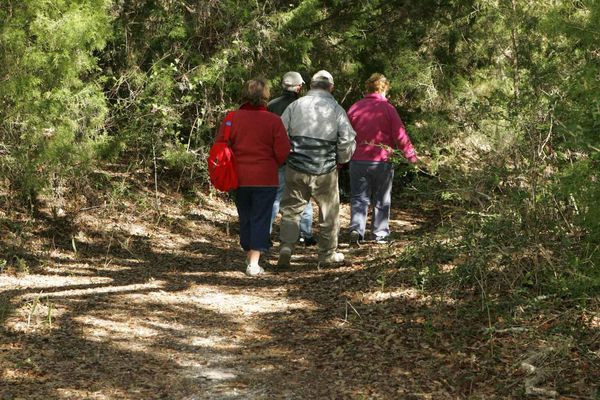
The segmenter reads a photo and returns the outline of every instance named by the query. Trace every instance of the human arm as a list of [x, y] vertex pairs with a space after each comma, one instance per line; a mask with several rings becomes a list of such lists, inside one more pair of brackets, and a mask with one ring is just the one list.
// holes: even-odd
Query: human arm
[[356, 148], [356, 134], [344, 110], [341, 106], [338, 106], [337, 113], [338, 134], [337, 145], [337, 164], [343, 164], [349, 162]]
[[283, 124], [286, 131], [286, 132], [290, 130], [289, 129], [291, 122], [291, 117], [292, 105], [290, 104], [285, 110], [281, 116], [281, 120]]
[[[228, 123], [230, 128], [231, 127], [233, 116], [233, 111], [229, 111], [226, 115], [224, 119], [222, 120], [216, 135], [215, 138], [215, 143], [220, 142], [225, 142], [225, 134], [227, 125]], [[230, 141], [231, 137], [231, 136], [227, 139]], [[230, 134], [231, 135], [231, 131]]]
[[291, 147], [287, 133], [285, 127], [282, 122], [278, 117], [274, 123], [273, 132], [273, 148], [276, 161], [279, 166], [283, 165], [289, 155]]
[[396, 147], [402, 151], [406, 159], [413, 164], [417, 162], [418, 160], [416, 152], [406, 131], [405, 126], [395, 108], [390, 104], [388, 104], [388, 116], [390, 120], [392, 138]]

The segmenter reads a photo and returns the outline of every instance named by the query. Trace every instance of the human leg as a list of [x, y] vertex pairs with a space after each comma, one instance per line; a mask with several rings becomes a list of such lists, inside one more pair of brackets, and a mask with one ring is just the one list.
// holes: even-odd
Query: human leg
[[316, 176], [311, 184], [312, 193], [315, 200], [319, 206], [319, 238], [318, 242], [319, 246], [318, 252], [320, 261], [332, 255], [337, 248], [338, 243], [339, 223], [339, 202], [338, 179], [338, 172], [335, 170], [327, 174]]
[[351, 219], [349, 229], [350, 233], [354, 231], [358, 233], [360, 239], [364, 238], [369, 205], [370, 205], [371, 189], [368, 174], [368, 170], [370, 163], [351, 161], [349, 169], [350, 170], [351, 204]]
[[250, 250], [247, 252], [247, 256], [246, 261], [247, 261], [246, 270], [246, 274], [250, 276], [256, 276], [264, 273], [264, 269], [258, 264], [261, 252], [257, 250]]
[[279, 185], [277, 189], [276, 196], [273, 204], [270, 225], [270, 233], [272, 233], [273, 225], [278, 213], [280, 208], [280, 204], [285, 187], [285, 165], [279, 168], [278, 171]]
[[317, 241], [313, 237], [312, 227], [313, 217], [313, 207], [311, 201], [308, 201], [300, 220], [300, 235], [298, 243], [307, 246], [312, 246], [317, 244]]
[[376, 240], [386, 238], [390, 235], [389, 220], [391, 205], [391, 195], [394, 172], [392, 163], [379, 163], [374, 170], [373, 177], [373, 186], [374, 190], [373, 197], [374, 206], [372, 222], [372, 232]]
[[250, 236], [251, 238], [250, 220], [252, 204], [250, 192], [247, 187], [241, 187], [236, 190], [235, 202], [238, 213], [240, 228], [240, 245], [245, 251], [249, 251], [251, 248]]
[[308, 174], [305, 174], [288, 167], [286, 170], [286, 186], [281, 203], [281, 210], [282, 216], [280, 232], [281, 240], [282, 244], [293, 244], [297, 241], [299, 234], [299, 221], [302, 213], [305, 208], [306, 204], [310, 198], [310, 189], [307, 183], [309, 178]]
[[301, 216], [300, 223], [300, 236], [307, 238], [312, 238], [313, 234], [312, 233], [313, 211], [312, 202], [311, 204], [310, 199], [306, 204], [306, 206]]
[[246, 260], [248, 265], [258, 265], [260, 258], [261, 252], [257, 250], [248, 250]]
[[247, 264], [246, 273], [251, 276], [259, 275], [265, 271], [259, 264], [259, 261], [261, 253], [267, 251], [270, 246], [270, 235], [269, 231], [270, 225], [270, 218], [274, 199], [275, 199], [277, 188], [273, 187], [255, 187], [249, 189], [251, 193], [252, 201], [250, 220], [250, 248], [247, 253]]
[[288, 167], [286, 170], [286, 186], [281, 203], [281, 210], [282, 216], [280, 230], [280, 234], [281, 244], [278, 265], [283, 266], [289, 266], [290, 261], [294, 248], [296, 242], [299, 236], [299, 221], [302, 213], [311, 195], [310, 188], [307, 183], [311, 179], [308, 175], [294, 170]]
[[251, 249], [263, 252], [268, 251], [270, 244], [270, 232], [269, 234], [271, 212], [277, 189], [276, 187], [252, 187], [252, 205], [250, 221], [251, 229], [251, 236], [250, 245]]

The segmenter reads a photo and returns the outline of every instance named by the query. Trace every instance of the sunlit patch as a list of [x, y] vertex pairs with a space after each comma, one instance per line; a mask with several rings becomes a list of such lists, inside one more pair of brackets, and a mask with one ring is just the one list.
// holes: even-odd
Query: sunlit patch
[[276, 288], [271, 290], [264, 288], [260, 288], [260, 295], [256, 293], [237, 293], [235, 288], [229, 293], [226, 288], [217, 288], [209, 286], [195, 286], [184, 292], [178, 292], [176, 297], [171, 292], [159, 291], [148, 294], [153, 300], [163, 304], [172, 306], [177, 305], [184, 305], [188, 308], [193, 306], [216, 312], [222, 314], [240, 314], [245, 315], [263, 313], [283, 312], [300, 309], [309, 310], [317, 309], [315, 303], [305, 300], [291, 300], [283, 295], [281, 288]]
[[192, 299], [193, 304], [219, 313], [230, 314], [245, 314], [284, 312], [289, 310], [302, 309], [315, 309], [315, 305], [311, 302], [307, 301], [291, 301], [286, 298], [275, 298], [268, 296], [231, 293], [227, 293], [207, 286], [205, 287], [195, 287]]
[[243, 276], [242, 273], [242, 268], [240, 267], [239, 271], [234, 270], [226, 271], [208, 271], [186, 272], [174, 271], [169, 274], [180, 277], [211, 277], [228, 278], [239, 279]]
[[[70, 276], [94, 276], [97, 272], [95, 269], [86, 264], [87, 265], [79, 265], [74, 267], [70, 272]], [[64, 266], [59, 265], [55, 267], [49, 266], [44, 267], [44, 271], [50, 273], [59, 273], [64, 272]]]
[[4, 290], [25, 289], [37, 289], [70, 286], [77, 286], [103, 284], [112, 282], [114, 279], [107, 277], [92, 277], [70, 276], [48, 275], [37, 275], [32, 274], [21, 277], [13, 276], [0, 276], [0, 292]]
[[139, 319], [132, 318], [122, 321], [97, 317], [89, 315], [75, 318], [73, 319], [82, 325], [82, 331], [87, 340], [98, 342], [110, 342], [112, 346], [124, 350], [145, 352], [152, 344], [154, 338], [158, 337], [161, 332], [145, 325], [141, 324]]
[[394, 230], [399, 231], [404, 231], [416, 229], [420, 226], [420, 224], [411, 222], [412, 221], [404, 220], [395, 220], [391, 219], [389, 222], [390, 226], [394, 227]]
[[159, 243], [158, 243], [153, 246], [156, 250], [159, 248], [163, 250], [176, 250], [181, 248], [189, 244], [190, 242], [189, 238], [183, 239], [180, 237], [170, 235], [167, 240], [163, 240]]
[[125, 233], [131, 236], [146, 237], [150, 237], [150, 232], [146, 225], [129, 221], [125, 221], [121, 220], [114, 223], [108, 223], [104, 229]]
[[110, 389], [110, 393], [103, 393], [99, 391], [93, 392], [88, 391], [90, 390], [82, 390], [71, 388], [60, 388], [55, 391], [59, 399], [76, 399], [105, 400], [109, 400], [117, 398], [122, 399], [127, 399], [131, 398], [130, 394], [123, 390]]
[[60, 317], [64, 315], [68, 310], [64, 307], [53, 303], [48, 298], [40, 297], [36, 297], [26, 301], [16, 310], [15, 315], [7, 319], [5, 323], [6, 328], [16, 332], [30, 332], [40, 330], [51, 330], [59, 326]]
[[203, 371], [201, 376], [207, 379], [212, 380], [228, 380], [236, 378], [237, 374], [236, 376], [231, 370], [229, 371], [226, 370], [213, 368], [214, 369], [206, 369]]
[[[75, 289], [44, 293], [43, 294], [44, 297], [55, 298], [63, 298], [87, 296], [103, 294], [127, 292], [135, 292], [144, 291], [150, 289], [161, 289], [166, 283], [162, 281], [153, 281], [145, 284], [136, 284], [120, 286], [105, 286], [81, 289]], [[30, 293], [22, 296], [23, 299], [29, 299], [41, 296], [41, 293]], [[113, 281], [109, 278], [96, 278], [100, 280], [109, 279], [106, 281], [98, 282], [95, 277], [89, 284], [97, 284]]]
[[232, 218], [237, 218], [237, 213], [229, 207], [219, 207], [217, 210], [213, 210], [206, 208], [194, 211], [189, 215], [195, 216], [207, 221], [216, 222], [228, 222]]
[[[367, 304], [387, 301], [394, 299], [403, 299], [410, 300], [419, 304], [429, 304], [433, 299], [429, 296], [425, 296], [424, 294], [413, 288], [405, 288], [401, 289], [381, 291], [377, 291], [366, 293], [359, 292], [347, 293], [345, 294], [353, 301], [361, 302]], [[456, 303], [454, 299], [447, 298], [443, 300], [445, 304], [451, 304]]]
[[457, 265], [455, 264], [445, 263], [447, 264], [444, 264], [440, 265], [440, 270], [445, 273], [447, 273], [453, 271], [455, 268], [456, 270]]
[[[92, 266], [89, 263], [81, 264], [70, 263], [68, 267], [69, 277], [80, 276], [92, 276], [102, 272], [114, 273], [118, 271], [123, 271], [128, 270], [141, 264], [145, 261], [132, 258], [119, 258], [119, 264], [114, 264], [110, 258], [107, 262], [103, 260]], [[54, 265], [44, 267], [44, 271], [50, 273], [56, 273], [60, 274], [65, 272], [65, 266], [60, 264], [60, 260]], [[95, 282], [99, 278], [93, 278]]]
[[[198, 308], [217, 312], [214, 318], [221, 320], [220, 314], [235, 315], [236, 319], [239, 314], [252, 314], [264, 312], [284, 311], [294, 309], [311, 307], [308, 302], [290, 302], [279, 294], [280, 290], [269, 291], [271, 295], [264, 296], [231, 294], [206, 287], [196, 287], [187, 291], [174, 293], [161, 290], [153, 291], [149, 293], [128, 293], [121, 296], [123, 302], [128, 304], [127, 309], [113, 311], [106, 315], [90, 315], [73, 318], [81, 325], [83, 335], [89, 340], [99, 342], [110, 342], [113, 347], [129, 351], [147, 351], [167, 335], [173, 337], [173, 349], [190, 347], [216, 350], [233, 350], [239, 348], [239, 340], [235, 340], [216, 334], [208, 329], [204, 332], [197, 329], [190, 335], [188, 324], [193, 321], [176, 322], [170, 320], [172, 313], [177, 313], [179, 309], [193, 313], [199, 313], [206, 320], [206, 313], [199, 312]], [[252, 324], [247, 323], [241, 326], [245, 332], [238, 332], [242, 336], [251, 335], [256, 338], [261, 335]], [[218, 374], [205, 379], [220, 379]], [[237, 324], [232, 319], [231, 324]]]
[[183, 365], [182, 366], [190, 369], [186, 375], [190, 377], [196, 378], [207, 379], [211, 381], [220, 381], [229, 380], [237, 378], [234, 370], [229, 370], [221, 368], [212, 368], [203, 366]]
[[5, 368], [0, 376], [2, 382], [20, 382], [28, 380], [32, 378], [30, 371], [10, 368]]
[[219, 381], [232, 380], [237, 378], [237, 371], [231, 369], [207, 366], [192, 360], [179, 362], [179, 365], [185, 369], [184, 375], [192, 379], [203, 379], [213, 381]]
[[201, 347], [214, 349], [221, 350], [232, 350], [236, 349], [240, 347], [237, 343], [230, 341], [232, 339], [221, 336], [208, 335], [203, 337], [197, 336], [191, 337], [185, 340], [185, 342], [189, 342], [190, 345], [197, 347]]

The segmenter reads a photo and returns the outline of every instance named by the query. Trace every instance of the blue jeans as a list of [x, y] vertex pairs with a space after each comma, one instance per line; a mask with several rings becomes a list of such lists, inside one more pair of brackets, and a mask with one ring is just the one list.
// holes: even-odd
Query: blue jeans
[[390, 232], [389, 225], [389, 220], [391, 204], [391, 194], [394, 171], [392, 163], [382, 162], [358, 161], [350, 161], [351, 212], [350, 232], [357, 231], [363, 238], [365, 233], [368, 210], [372, 200], [374, 206], [373, 211], [371, 230], [372, 234], [377, 238], [381, 238], [389, 236]]
[[270, 248], [270, 220], [271, 212], [277, 189], [276, 187], [239, 187], [236, 192], [236, 197], [235, 201], [238, 212], [240, 225], [240, 242], [241, 246], [245, 251], [254, 250], [265, 252]]
[[[300, 236], [306, 238], [311, 238], [312, 236], [313, 208], [312, 204], [309, 200], [302, 214], [300, 222]], [[277, 215], [279, 212], [281, 199], [285, 188], [285, 165], [279, 168], [279, 185], [274, 203], [273, 204], [271, 219], [271, 225], [270, 232], [272, 232], [272, 227]]]

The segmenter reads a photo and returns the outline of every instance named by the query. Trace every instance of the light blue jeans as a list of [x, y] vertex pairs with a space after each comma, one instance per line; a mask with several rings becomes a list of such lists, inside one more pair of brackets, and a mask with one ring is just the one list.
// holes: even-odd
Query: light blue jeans
[[349, 231], [356, 231], [364, 238], [366, 226], [368, 210], [372, 201], [373, 204], [373, 212], [371, 228], [372, 235], [376, 238], [383, 238], [389, 236], [390, 232], [389, 225], [389, 220], [391, 204], [391, 194], [394, 171], [392, 163], [384, 162], [356, 161], [350, 161], [351, 210], [351, 219]]
[[[311, 238], [312, 236], [313, 208], [312, 204], [309, 200], [302, 214], [299, 227], [300, 229], [300, 236], [306, 238]], [[280, 167], [278, 171], [279, 175], [279, 186], [276, 195], [275, 201], [273, 205], [271, 220], [271, 227], [270, 232], [272, 232], [272, 227], [280, 208], [280, 204], [285, 187], [285, 165]]]

